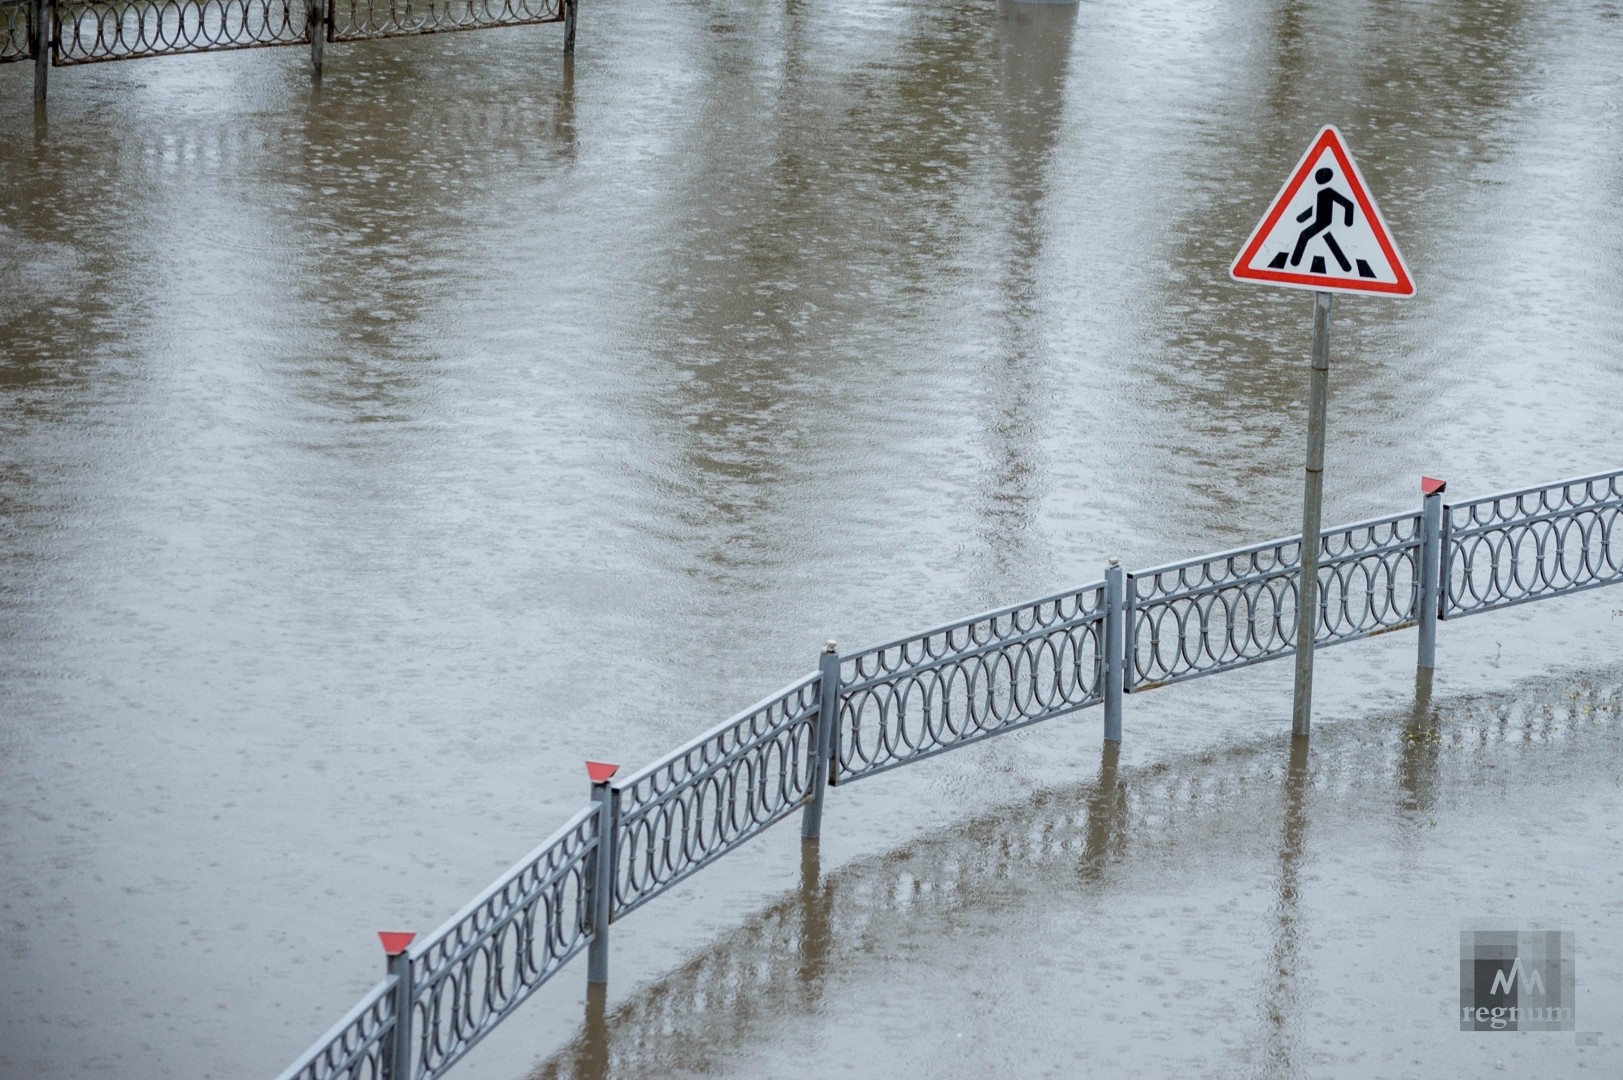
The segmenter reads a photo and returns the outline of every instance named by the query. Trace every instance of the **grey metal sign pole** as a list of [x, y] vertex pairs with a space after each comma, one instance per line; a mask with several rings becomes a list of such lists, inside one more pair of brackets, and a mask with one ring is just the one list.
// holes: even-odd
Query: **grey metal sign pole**
[[1303, 520], [1297, 607], [1297, 639], [1292, 728], [1293, 736], [1304, 737], [1310, 734], [1314, 648], [1320, 608], [1318, 574], [1319, 566], [1325, 432], [1327, 412], [1330, 332], [1333, 293], [1317, 290], [1314, 295], [1312, 362], [1309, 390], [1308, 443], [1305, 467]]
[[46, 102], [51, 56], [51, 47], [54, 11], [50, 0], [36, 0], [34, 11], [34, 37], [31, 47], [35, 63], [34, 80], [34, 102], [38, 105]]
[[1298, 578], [1296, 661], [1292, 724], [1293, 736], [1306, 738], [1310, 732], [1314, 647], [1321, 620], [1318, 572], [1321, 550], [1321, 516], [1332, 300], [1334, 291], [1402, 297], [1414, 296], [1415, 285], [1339, 132], [1330, 124], [1320, 130], [1230, 267], [1230, 276], [1237, 281], [1313, 290], [1314, 298], [1313, 344], [1309, 399], [1309, 436], [1305, 470], [1304, 507]]

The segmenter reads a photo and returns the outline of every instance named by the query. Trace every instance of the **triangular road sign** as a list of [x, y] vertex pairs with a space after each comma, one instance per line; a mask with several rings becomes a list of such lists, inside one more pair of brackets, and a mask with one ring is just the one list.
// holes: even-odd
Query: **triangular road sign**
[[1314, 290], [1380, 294], [1401, 297], [1414, 296], [1415, 288], [1407, 268], [1349, 151], [1335, 127], [1326, 125], [1312, 143], [1231, 266], [1230, 274], [1235, 280]]

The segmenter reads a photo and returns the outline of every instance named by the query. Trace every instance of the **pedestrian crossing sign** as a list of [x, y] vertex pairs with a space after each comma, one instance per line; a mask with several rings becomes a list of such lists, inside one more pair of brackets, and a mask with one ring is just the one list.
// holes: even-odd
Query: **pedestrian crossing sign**
[[1236, 280], [1320, 291], [1366, 293], [1403, 297], [1415, 295], [1413, 280], [1342, 137], [1334, 126], [1324, 127], [1292, 173], [1231, 266], [1230, 275]]

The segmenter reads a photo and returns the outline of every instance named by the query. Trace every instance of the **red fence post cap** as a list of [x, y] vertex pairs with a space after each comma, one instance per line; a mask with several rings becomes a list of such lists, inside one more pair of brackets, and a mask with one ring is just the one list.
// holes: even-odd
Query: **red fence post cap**
[[606, 783], [619, 769], [618, 764], [590, 761], [586, 761], [586, 768], [591, 782], [595, 784]]
[[410, 932], [378, 932], [378, 936], [387, 956], [392, 957], [404, 953], [416, 935]]
[[1422, 494], [1427, 496], [1443, 492], [1446, 488], [1446, 481], [1422, 475], [1420, 485]]

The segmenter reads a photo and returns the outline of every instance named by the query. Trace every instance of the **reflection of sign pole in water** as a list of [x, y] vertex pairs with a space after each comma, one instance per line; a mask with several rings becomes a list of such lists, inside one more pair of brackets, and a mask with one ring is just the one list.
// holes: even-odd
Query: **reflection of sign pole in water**
[[[1343, 141], [1334, 127], [1325, 127], [1310, 146], [1229, 270], [1235, 280], [1314, 290], [1313, 340], [1309, 390], [1308, 445], [1305, 466], [1303, 524], [1297, 595], [1296, 662], [1292, 734], [1305, 737], [1310, 731], [1314, 645], [1323, 621], [1318, 575], [1322, 542], [1320, 532], [1329, 365], [1329, 340], [1333, 292], [1413, 296], [1414, 284]], [[1323, 255], [1313, 255], [1305, 272], [1298, 268], [1316, 238], [1335, 260], [1336, 269], [1328, 268]], [[1310, 176], [1317, 188], [1305, 184]]]

